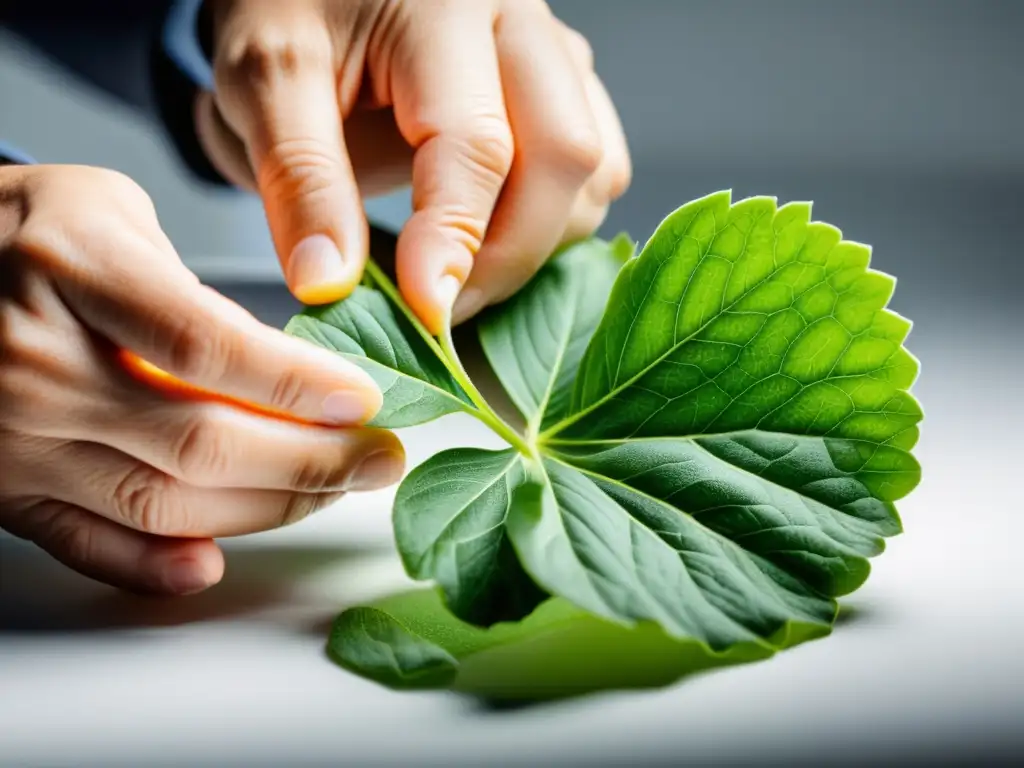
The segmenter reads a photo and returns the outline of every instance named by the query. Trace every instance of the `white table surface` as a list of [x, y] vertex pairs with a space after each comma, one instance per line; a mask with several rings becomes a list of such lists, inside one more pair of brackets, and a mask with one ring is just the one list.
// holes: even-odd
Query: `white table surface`
[[[295, 527], [230, 543], [226, 581], [205, 595], [170, 603], [126, 597], [72, 574], [22, 543], [0, 539], [0, 765], [138, 766], [159, 765], [569, 764], [723, 763], [809, 760], [812, 764], [885, 758], [984, 756], [988, 762], [1024, 748], [1024, 589], [1018, 550], [1024, 531], [1021, 407], [1016, 406], [1022, 367], [1011, 325], [1005, 337], [934, 328], [912, 347], [925, 363], [918, 392], [927, 414], [918, 454], [925, 468], [923, 483], [900, 506], [906, 529], [874, 563], [872, 579], [845, 603], [855, 610], [830, 637], [779, 655], [767, 662], [713, 672], [655, 692], [615, 694], [500, 712], [449, 693], [394, 693], [334, 667], [323, 655], [326, 628], [341, 609], [407, 583], [390, 547], [389, 492], [352, 497]], [[482, 443], [475, 423], [455, 418], [404, 433], [411, 463], [450, 443]]]

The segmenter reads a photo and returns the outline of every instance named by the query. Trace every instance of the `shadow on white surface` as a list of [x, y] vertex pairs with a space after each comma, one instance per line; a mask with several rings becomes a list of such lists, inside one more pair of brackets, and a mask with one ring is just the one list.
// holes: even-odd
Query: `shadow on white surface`
[[[0, 635], [39, 633], [60, 634], [179, 626], [207, 622], [260, 618], [269, 621], [283, 621], [278, 611], [296, 605], [304, 584], [338, 568], [365, 567], [369, 562], [394, 560], [390, 547], [368, 543], [348, 544], [283, 543], [256, 547], [225, 547], [227, 566], [223, 581], [206, 592], [185, 598], [163, 598], [132, 595], [80, 576], [33, 546], [15, 540], [0, 538]], [[325, 606], [331, 614], [305, 628], [323, 638], [335, 611]]]

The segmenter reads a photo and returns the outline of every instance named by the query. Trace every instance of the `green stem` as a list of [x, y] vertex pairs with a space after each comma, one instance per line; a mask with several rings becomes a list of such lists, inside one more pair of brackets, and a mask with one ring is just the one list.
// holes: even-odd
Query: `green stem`
[[525, 455], [534, 456], [535, 452], [531, 444], [496, 413], [486, 401], [464, 369], [453, 342], [450, 326], [440, 338], [440, 347], [446, 360], [450, 363], [449, 370], [478, 410], [472, 414]]
[[405, 303], [395, 285], [371, 258], [367, 263], [366, 271], [377, 286], [402, 312], [435, 354], [441, 359], [452, 376], [465, 392], [475, 408], [466, 410], [518, 450], [527, 456], [536, 457], [536, 452], [531, 441], [529, 442], [497, 414], [485, 400], [466, 372], [457, 353], [452, 339], [450, 327], [446, 328], [444, 334], [438, 339], [433, 336]]
[[445, 360], [446, 356], [444, 352], [433, 335], [429, 332], [416, 315], [408, 307], [402, 298], [397, 288], [390, 279], [371, 258], [367, 263], [365, 270], [383, 293], [397, 306], [432, 350], [440, 359]]

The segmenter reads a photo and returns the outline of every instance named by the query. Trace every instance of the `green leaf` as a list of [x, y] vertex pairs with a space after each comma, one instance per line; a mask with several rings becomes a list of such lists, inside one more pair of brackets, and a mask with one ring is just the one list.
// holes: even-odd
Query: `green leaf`
[[362, 607], [346, 611], [334, 624], [329, 641], [329, 653], [342, 665], [391, 687], [409, 689], [444, 687], [454, 679], [458, 662], [442, 648], [411, 632], [407, 628], [383, 611], [370, 607]]
[[[630, 629], [594, 616], [561, 599], [549, 599], [522, 622], [499, 624], [486, 630], [460, 621], [449, 613], [436, 590], [424, 589], [390, 596], [368, 606], [347, 610], [336, 621], [328, 642], [328, 655], [344, 668], [395, 689], [453, 688], [463, 693], [493, 701], [556, 699], [609, 689], [641, 689], [669, 684], [683, 677], [721, 667], [770, 658], [772, 651], [757, 643], [740, 643], [719, 654], [695, 639], [673, 639], [650, 622]], [[778, 648], [790, 647], [826, 634], [820, 627], [792, 623], [777, 638]]]
[[[923, 412], [909, 390], [918, 375], [918, 362], [903, 346], [911, 324], [886, 308], [896, 281], [869, 268], [870, 248], [843, 240], [838, 228], [810, 220], [811, 205], [758, 197], [731, 204], [730, 193], [717, 193], [683, 206], [665, 219], [637, 256], [629, 238], [583, 241], [561, 251], [517, 296], [483, 315], [480, 340], [490, 365], [527, 422], [522, 436], [498, 418], [465, 375], [447, 337], [439, 346], [428, 339], [414, 357], [423, 373], [414, 375], [489, 425], [512, 445], [505, 452], [461, 449], [440, 454], [412, 472], [399, 489], [394, 516], [396, 538], [406, 569], [416, 579], [436, 581], [450, 616], [435, 603], [414, 610], [402, 603], [375, 607], [373, 639], [345, 629], [343, 643], [350, 667], [390, 685], [421, 678], [413, 659], [423, 655], [425, 668], [456, 687], [492, 651], [523, 670], [531, 667], [524, 648], [547, 649], [547, 634], [534, 624], [553, 605], [572, 606], [571, 626], [598, 627], [620, 639], [656, 633], [669, 653], [655, 654], [667, 675], [682, 643], [719, 658], [742, 648], [770, 655], [797, 633], [828, 633], [837, 612], [836, 599], [858, 588], [870, 574], [869, 562], [902, 527], [894, 504], [920, 482], [920, 467], [912, 454]], [[411, 645], [382, 656], [381, 645], [399, 647], [387, 632]], [[591, 680], [611, 683], [611, 672], [590, 669]], [[518, 624], [504, 624], [528, 614], [547, 595], [555, 596]], [[394, 287], [377, 281], [386, 295], [397, 297]], [[509, 631], [516, 639], [490, 646]]]
[[409, 319], [380, 291], [360, 285], [348, 299], [330, 305], [308, 308], [288, 323], [285, 332], [337, 352], [359, 365], [373, 377], [384, 395], [383, 407], [370, 425], [377, 427], [398, 428], [422, 424], [451, 413], [472, 408], [471, 402], [444, 362], [417, 331]]
[[824, 223], [809, 223], [811, 204], [793, 203], [777, 209], [773, 198], [750, 198], [730, 207], [728, 193], [718, 193], [681, 207], [662, 223], [639, 257], [628, 262], [615, 284], [607, 312], [589, 346], [573, 391], [572, 414], [549, 430], [548, 436], [578, 439], [621, 439], [733, 432], [751, 429], [842, 437], [913, 448], [921, 409], [906, 390], [917, 376], [917, 361], [901, 346], [911, 324], [885, 309], [896, 281], [868, 268], [870, 248], [841, 240], [840, 230]]
[[671, 635], [696, 637], [717, 650], [741, 641], [767, 640], [790, 620], [829, 625], [837, 611], [833, 598], [858, 588], [868, 574], [867, 558], [883, 551], [883, 537], [900, 531], [893, 506], [874, 497], [862, 478], [837, 468], [828, 448], [841, 453], [850, 445], [827, 445], [819, 439], [754, 433], [726, 438], [634, 441], [608, 446], [572, 446], [546, 464], [551, 490], [543, 518], [521, 526], [513, 520], [512, 537], [530, 573], [549, 590], [610, 619], [658, 621]]
[[397, 492], [393, 516], [396, 539], [407, 573], [415, 579], [434, 579], [443, 589], [450, 610], [464, 620], [484, 625], [525, 616], [546, 596], [522, 570], [506, 534], [505, 523], [510, 510], [517, 502], [517, 491], [524, 479], [521, 454], [516, 450], [490, 451], [475, 449], [453, 449], [436, 455], [413, 470]]
[[893, 502], [917, 485], [921, 471], [911, 453], [922, 411], [906, 390], [917, 374], [917, 362], [900, 346], [910, 325], [885, 310], [892, 279], [868, 270], [867, 248], [843, 242], [834, 227], [809, 223], [809, 205], [776, 208], [773, 200], [758, 197], [730, 207], [725, 193], [685, 206], [667, 219], [640, 253], [621, 270], [603, 319], [590, 342], [574, 386], [572, 411], [541, 437], [547, 486], [538, 513], [509, 516], [510, 536], [526, 569], [542, 587], [604, 617], [622, 622], [655, 621], [672, 635], [695, 637], [718, 649], [743, 641], [764, 641], [790, 620], [830, 625], [837, 609], [834, 598], [858, 588], [869, 575], [868, 559], [884, 550], [883, 538], [901, 531]]
[[566, 413], [569, 406], [572, 383], [584, 351], [602, 316], [604, 304], [620, 268], [633, 254], [632, 242], [621, 236], [609, 244], [595, 239], [574, 244], [547, 263], [527, 286], [502, 305], [484, 314], [479, 329], [482, 347], [505, 389], [534, 432], [553, 423]]

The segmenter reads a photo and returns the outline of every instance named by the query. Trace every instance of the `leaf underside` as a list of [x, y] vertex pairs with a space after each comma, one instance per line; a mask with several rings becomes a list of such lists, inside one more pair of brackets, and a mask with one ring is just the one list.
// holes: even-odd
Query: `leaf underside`
[[[327, 645], [329, 656], [342, 667], [396, 690], [448, 688], [482, 699], [500, 701], [559, 699], [609, 689], [640, 689], [664, 686], [683, 678], [728, 665], [748, 663], [770, 657], [773, 651], [758, 643], [740, 643], [719, 654], [692, 638], [673, 639], [653, 623], [630, 628], [596, 617], [559, 598], [548, 599], [523, 621], [482, 628], [453, 617], [439, 591], [428, 588], [392, 595], [371, 604], [346, 611], [334, 622]], [[793, 622], [773, 639], [779, 648], [788, 648], [820, 636], [826, 631], [821, 627]]]
[[380, 292], [361, 284], [346, 300], [329, 305], [310, 308], [290, 320], [284, 331], [336, 352], [358, 365], [373, 377], [384, 395], [384, 405], [370, 426], [395, 429], [417, 425], [471, 407], [469, 398], [447, 368], [418, 333], [409, 319]]
[[[637, 633], [654, 626], [670, 645], [690, 643], [717, 657], [733, 648], [779, 649], [796, 625], [827, 633], [837, 612], [836, 598], [857, 589], [869, 575], [869, 562], [902, 527], [894, 505], [921, 480], [913, 454], [923, 412], [910, 392], [919, 364], [903, 346], [911, 324], [886, 308], [896, 281], [869, 268], [870, 248], [843, 240], [838, 228], [810, 220], [810, 203], [777, 204], [769, 197], [731, 203], [729, 193], [717, 193], [685, 205], [666, 218], [637, 255], [627, 239], [584, 241], [555, 256], [514, 299], [481, 317], [480, 338], [486, 357], [526, 422], [529, 452], [464, 449], [442, 452], [415, 469], [400, 487], [394, 509], [396, 541], [409, 575], [438, 584], [453, 617], [478, 626], [522, 619], [553, 594], [591, 621]], [[293, 326], [306, 338], [379, 367], [378, 381], [389, 382], [381, 426], [403, 426], [472, 407], [448, 368], [380, 294], [358, 295]], [[440, 662], [428, 653], [424, 671]], [[335, 632], [334, 648], [350, 635]]]

